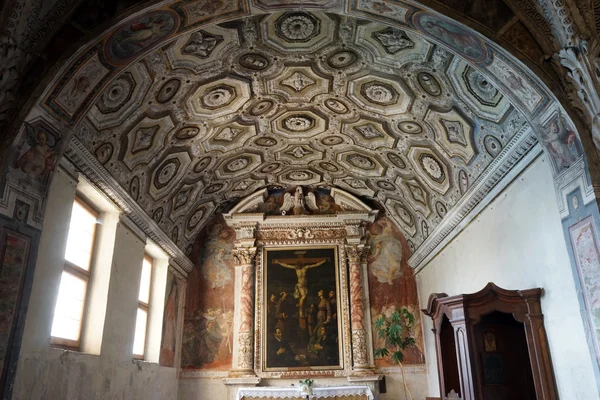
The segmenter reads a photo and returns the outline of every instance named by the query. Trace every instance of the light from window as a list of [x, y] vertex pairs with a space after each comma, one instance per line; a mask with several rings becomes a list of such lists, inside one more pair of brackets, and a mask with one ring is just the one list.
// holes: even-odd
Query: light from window
[[79, 336], [87, 282], [66, 271], [63, 271], [60, 286], [53, 322], [51, 335], [54, 337], [77, 341]]
[[87, 288], [89, 282], [91, 258], [94, 242], [95, 231], [98, 214], [79, 199], [77, 197], [73, 205], [65, 255], [65, 262], [58, 295], [51, 332], [53, 343], [75, 348], [79, 347], [80, 338]]
[[143, 359], [144, 357], [145, 344], [147, 331], [147, 321], [149, 305], [152, 262], [150, 258], [146, 256], [143, 261], [140, 283], [140, 288], [138, 298], [138, 307], [136, 321], [134, 340], [133, 353], [135, 358]]

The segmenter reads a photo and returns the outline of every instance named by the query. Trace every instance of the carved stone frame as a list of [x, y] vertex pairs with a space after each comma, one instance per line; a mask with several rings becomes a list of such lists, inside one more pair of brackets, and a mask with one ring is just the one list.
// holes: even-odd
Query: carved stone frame
[[[372, 340], [364, 340], [360, 343], [352, 343], [356, 335], [352, 335], [350, 287], [348, 248], [365, 249], [365, 225], [375, 219], [377, 212], [346, 192], [336, 189], [331, 189], [331, 195], [335, 201], [344, 211], [326, 215], [283, 215], [267, 216], [262, 213], [253, 212], [268, 196], [267, 190], [263, 189], [244, 199], [229, 213], [224, 215], [226, 223], [236, 231], [236, 248], [256, 249], [253, 298], [254, 304], [254, 324], [253, 375], [262, 378], [289, 378], [322, 376], [341, 377], [371, 373], [372, 361], [367, 365], [359, 360], [366, 354], [372, 354]], [[340, 363], [343, 369], [315, 369], [283, 371], [267, 371], [263, 366], [262, 342], [266, 341], [262, 330], [265, 309], [263, 285], [265, 271], [264, 264], [264, 250], [294, 247], [314, 247], [337, 247], [338, 263], [339, 307], [341, 315], [339, 317], [341, 346]], [[234, 354], [236, 350], [236, 343], [240, 338], [234, 336]], [[362, 351], [356, 351], [359, 346]], [[250, 371], [243, 376], [248, 376]], [[247, 340], [245, 336], [242, 341]]]

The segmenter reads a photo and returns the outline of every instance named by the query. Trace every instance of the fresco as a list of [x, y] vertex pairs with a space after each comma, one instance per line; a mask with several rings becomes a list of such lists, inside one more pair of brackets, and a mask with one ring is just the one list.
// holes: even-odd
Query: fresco
[[162, 336], [160, 354], [160, 365], [168, 367], [175, 367], [175, 357], [177, 337], [177, 332], [179, 313], [179, 303], [181, 295], [182, 282], [169, 270], [167, 277], [165, 304], [163, 320]]
[[489, 69], [503, 84], [517, 95], [517, 99], [522, 103], [523, 103], [529, 112], [533, 112], [543, 99], [543, 97], [538, 92], [527, 80], [524, 76], [518, 73], [515, 69], [502, 59], [494, 55], [493, 63], [489, 67]]
[[85, 103], [91, 93], [95, 91], [99, 85], [111, 70], [103, 62], [101, 57], [96, 51], [92, 51], [89, 55], [84, 55], [73, 68], [70, 76], [65, 77], [64, 85], [58, 90], [54, 99], [54, 103], [66, 114], [70, 117], [74, 117]]
[[[368, 267], [370, 302], [374, 343], [374, 348], [384, 347], [384, 341], [377, 336], [374, 325], [379, 316], [384, 314], [389, 318], [394, 311], [400, 311], [404, 306], [415, 316], [415, 322], [411, 332], [416, 341], [415, 345], [406, 349], [404, 353], [404, 364], [425, 364], [423, 335], [421, 325], [421, 313], [419, 307], [415, 277], [407, 261], [410, 255], [406, 241], [398, 229], [390, 219], [384, 216], [367, 227], [368, 244], [371, 248], [368, 257]], [[391, 359], [375, 359], [376, 366], [383, 367], [395, 365]], [[394, 351], [390, 348], [390, 354]]]
[[193, 27], [213, 21], [213, 20], [229, 16], [244, 14], [247, 12], [247, 6], [245, 1], [237, 0], [183, 0], [171, 6], [185, 21], [185, 28], [188, 30]]
[[13, 335], [18, 315], [18, 311], [22, 296], [23, 284], [28, 257], [30, 242], [29, 238], [20, 234], [5, 229], [0, 236], [1, 253], [0, 264], [0, 304], [0, 393], [2, 393], [7, 376], [10, 351]]
[[324, 368], [328, 369], [340, 368], [340, 344], [338, 338], [339, 327], [338, 314], [337, 256], [335, 248], [311, 248], [276, 249], [266, 251], [266, 282], [262, 292], [266, 295], [267, 311], [266, 320], [263, 329], [266, 346], [263, 350], [265, 354], [265, 370], [307, 369]]
[[563, 116], [557, 113], [544, 125], [542, 133], [542, 140], [546, 145], [546, 147], [551, 156], [554, 167], [557, 172], [565, 170], [583, 154], [582, 147], [574, 131], [569, 128]]
[[491, 30], [496, 32], [506, 24], [514, 15], [511, 9], [507, 6], [503, 0], [446, 0], [444, 1], [435, 1], [453, 10], [468, 17], [474, 21], [485, 26]]
[[600, 353], [600, 249], [598, 243], [598, 236], [594, 224], [593, 217], [590, 216], [569, 228], [569, 233], [572, 246], [578, 271], [578, 275], [586, 310], [589, 316], [591, 323], [591, 333], [596, 348], [596, 352]]
[[226, 225], [221, 215], [210, 220], [205, 229], [198, 235], [191, 258], [196, 262], [193, 270], [189, 273], [186, 293], [182, 355], [182, 368], [187, 370], [196, 369], [207, 369], [230, 370], [232, 360], [232, 348], [234, 301], [234, 260], [231, 252], [235, 238], [235, 231]]
[[166, 10], [153, 12], [129, 22], [120, 28], [112, 35], [107, 44], [106, 50], [107, 58], [114, 63], [122, 63], [130, 60], [152, 45], [169, 36], [175, 30], [177, 18], [175, 14]]
[[34, 179], [45, 183], [50, 173], [54, 168], [58, 158], [60, 138], [42, 125], [37, 123], [31, 124], [24, 122], [25, 131], [17, 150], [17, 158], [14, 166]]
[[415, 25], [425, 32], [451, 47], [455, 51], [467, 59], [476, 63], [485, 61], [488, 56], [488, 52], [484, 43], [473, 33], [455, 23], [432, 14], [420, 13], [415, 16]]

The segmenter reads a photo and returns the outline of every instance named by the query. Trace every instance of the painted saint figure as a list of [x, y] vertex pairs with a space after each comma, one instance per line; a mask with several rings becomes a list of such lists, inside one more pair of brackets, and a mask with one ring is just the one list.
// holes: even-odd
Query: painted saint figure
[[295, 287], [294, 297], [299, 298], [299, 314], [301, 318], [304, 318], [304, 303], [306, 299], [308, 292], [306, 273], [308, 269], [317, 267], [323, 264], [327, 261], [329, 261], [329, 257], [313, 264], [305, 264], [306, 260], [298, 259], [294, 265], [286, 263], [281, 260], [274, 260], [273, 263], [278, 264], [285, 268], [294, 269], [296, 273], [298, 281]]
[[16, 161], [16, 166], [34, 179], [38, 179], [44, 177], [48, 171], [53, 170], [56, 160], [56, 152], [52, 145], [56, 146], [56, 140], [44, 130], [33, 128], [30, 124], [25, 123], [27, 138], [27, 142], [29, 149]]

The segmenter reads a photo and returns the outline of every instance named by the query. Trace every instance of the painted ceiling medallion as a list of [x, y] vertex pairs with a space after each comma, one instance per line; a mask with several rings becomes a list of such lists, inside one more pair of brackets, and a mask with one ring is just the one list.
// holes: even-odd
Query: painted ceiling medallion
[[352, 154], [347, 157], [348, 162], [355, 166], [356, 167], [365, 170], [371, 170], [375, 168], [375, 163], [367, 157], [359, 154]]
[[372, 36], [381, 44], [387, 53], [393, 55], [403, 50], [407, 49], [411, 49], [415, 47], [415, 43], [410, 39], [404, 31], [393, 27], [389, 27], [377, 32], [373, 32]]
[[290, 179], [296, 181], [305, 181], [313, 177], [313, 174], [307, 171], [292, 171], [285, 176]]
[[241, 133], [243, 132], [243, 130], [230, 127], [226, 127], [220, 131], [215, 137], [216, 140], [231, 142]]
[[122, 106], [128, 102], [131, 97], [136, 86], [135, 80], [130, 72], [125, 72], [112, 82], [110, 86], [106, 89], [96, 104], [96, 105], [101, 112], [105, 114], [114, 112], [119, 110]]
[[271, 147], [277, 144], [277, 140], [274, 139], [269, 137], [262, 137], [257, 139], [253, 142], [259, 146], [267, 147]]
[[441, 122], [446, 131], [449, 141], [460, 144], [460, 145], [467, 146], [468, 143], [465, 134], [462, 123], [458, 121], [452, 121], [444, 119], [440, 119]]
[[258, 116], [264, 114], [268, 112], [273, 108], [275, 104], [273, 101], [269, 100], [263, 100], [255, 104], [250, 108], [249, 113], [254, 116]]
[[502, 149], [502, 145], [501, 143], [498, 139], [491, 135], [487, 135], [484, 139], [484, 145], [486, 149], [486, 150], [492, 157], [496, 157], [500, 153]]
[[398, 98], [398, 94], [392, 86], [385, 83], [374, 81], [376, 82], [370, 82], [363, 84], [361, 88], [361, 92], [365, 98], [374, 103], [385, 106], [390, 105], [396, 103]]
[[278, 36], [287, 41], [292, 42], [306, 42], [308, 41], [319, 33], [319, 20], [310, 14], [305, 12], [291, 12], [283, 14], [275, 23], [276, 31]]
[[302, 146], [297, 146], [290, 151], [287, 152], [287, 153], [292, 155], [297, 158], [302, 158], [308, 154], [314, 153], [312, 151], [308, 150], [307, 150]]
[[407, 167], [405, 162], [404, 162], [400, 156], [394, 153], [389, 153], [388, 152], [387, 157], [390, 162], [396, 166], [401, 169], [405, 169]]
[[378, 187], [382, 189], [392, 191], [396, 190], [396, 188], [392, 183], [385, 181], [378, 181], [377, 184]]
[[164, 187], [174, 178], [181, 166], [180, 161], [176, 158], [172, 158], [167, 160], [158, 168], [154, 177], [153, 183], [156, 188], [160, 189]]
[[328, 146], [334, 146], [343, 143], [343, 139], [341, 137], [337, 136], [328, 136], [322, 139], [322, 143]]
[[467, 191], [469, 187], [469, 179], [465, 170], [460, 170], [458, 175], [459, 185], [460, 190], [461, 194], [465, 194]]
[[402, 204], [398, 203], [397, 202], [394, 208], [394, 209], [400, 218], [406, 225], [410, 226], [414, 226], [415, 224], [415, 219], [409, 211]]
[[402, 132], [410, 134], [418, 134], [422, 132], [423, 130], [422, 126], [419, 123], [411, 121], [403, 121], [398, 123], [398, 127]]
[[435, 97], [439, 96], [442, 92], [441, 85], [433, 75], [426, 72], [422, 72], [417, 75], [417, 80], [422, 89], [431, 96]]
[[307, 115], [298, 115], [289, 117], [284, 120], [283, 125], [289, 130], [295, 132], [303, 132], [307, 131], [312, 128], [315, 124], [315, 120], [311, 117]]
[[316, 83], [315, 81], [300, 71], [296, 71], [291, 75], [287, 78], [281, 81], [282, 84], [290, 87], [297, 92], [303, 91], [306, 88]]
[[145, 127], [141, 127], [135, 131], [133, 144], [131, 148], [131, 153], [134, 154], [140, 151], [146, 150], [152, 147], [154, 137], [159, 128], [158, 124], [153, 126]]
[[261, 168], [260, 171], [262, 173], [271, 173], [275, 171], [281, 167], [281, 164], [277, 163], [270, 163], [272, 164], [268, 164]]
[[249, 53], [243, 55], [239, 58], [239, 62], [241, 66], [248, 69], [257, 71], [261, 71], [265, 69], [269, 66], [269, 62], [267, 58], [259, 54], [255, 53]]
[[189, 230], [193, 230], [199, 223], [203, 218], [205, 214], [206, 210], [205, 211], [204, 207], [199, 207], [192, 215], [189, 219], [187, 223], [187, 229]]
[[328, 65], [333, 68], [340, 69], [348, 67], [354, 64], [358, 60], [358, 56], [354, 51], [344, 50], [331, 55], [327, 60]]
[[483, 104], [487, 106], [496, 107], [502, 99], [502, 96], [497, 88], [490, 82], [488, 78], [468, 65], [464, 70], [462, 76], [470, 92]]
[[420, 161], [423, 168], [426, 173], [434, 180], [438, 182], [444, 182], [445, 178], [444, 172], [439, 162], [431, 155], [425, 154], [420, 157]]
[[101, 164], [105, 164], [112, 157], [113, 153], [113, 145], [109, 143], [104, 143], [97, 148], [94, 154], [98, 160]]
[[247, 167], [250, 163], [250, 159], [246, 157], [238, 157], [228, 162], [225, 166], [225, 170], [228, 172], [236, 172], [241, 170]]
[[198, 127], [186, 126], [188, 127], [182, 127], [175, 135], [176, 138], [181, 140], [185, 140], [193, 138], [199, 134], [200, 130]]
[[181, 50], [182, 54], [189, 54], [203, 59], [208, 58], [217, 45], [223, 41], [223, 36], [218, 35], [214, 35], [208, 32], [202, 30], [198, 30], [192, 34]]
[[329, 172], [336, 172], [340, 169], [331, 163], [327, 162], [322, 162], [318, 164], [320, 167]]
[[353, 128], [366, 139], [368, 140], [376, 138], [381, 138], [385, 136], [373, 125], [374, 124], [368, 123], [366, 124], [361, 126], [357, 126]]
[[344, 114], [348, 112], [349, 111], [347, 106], [342, 102], [338, 100], [332, 99], [326, 99], [324, 103], [325, 105], [329, 110], [334, 112], [338, 114]]
[[235, 88], [231, 86], [225, 85], [219, 85], [219, 86], [207, 89], [204, 95], [200, 98], [200, 100], [204, 108], [211, 109], [215, 109], [220, 108], [226, 106], [231, 103], [236, 96]]
[[211, 157], [203, 157], [198, 161], [194, 167], [194, 172], [198, 173], [203, 171], [210, 163], [212, 161]]
[[161, 87], [159, 91], [156, 96], [156, 100], [160, 103], [164, 104], [171, 100], [175, 95], [178, 91], [181, 85], [181, 81], [176, 78], [172, 78], [164, 83]]
[[220, 183], [215, 183], [206, 187], [206, 188], [204, 191], [204, 193], [208, 194], [212, 194], [217, 192], [221, 190], [224, 186], [224, 184]]

